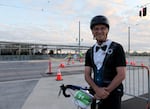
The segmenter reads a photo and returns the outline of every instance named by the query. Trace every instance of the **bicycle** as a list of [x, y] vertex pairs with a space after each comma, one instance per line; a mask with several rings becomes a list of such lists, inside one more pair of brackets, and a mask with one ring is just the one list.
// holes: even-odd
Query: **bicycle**
[[[61, 94], [61, 90], [63, 93], [64, 97], [69, 97], [73, 96], [74, 100], [74, 102], [77, 106], [77, 109], [87, 109], [90, 105], [91, 109], [96, 109], [98, 108], [98, 104], [102, 101], [98, 100], [95, 100], [93, 94], [94, 96], [94, 91], [90, 88], [84, 87], [86, 88], [80, 87], [82, 86], [72, 85], [66, 85], [62, 84], [60, 87], [60, 90], [58, 96], [62, 95]], [[70, 92], [70, 94], [67, 94], [66, 91], [68, 89], [70, 89], [76, 92], [74, 94]]]

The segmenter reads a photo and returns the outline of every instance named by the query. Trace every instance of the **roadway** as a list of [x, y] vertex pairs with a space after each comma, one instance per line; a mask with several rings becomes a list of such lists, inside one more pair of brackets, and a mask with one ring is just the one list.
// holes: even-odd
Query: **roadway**
[[23, 80], [28, 79], [41, 78], [43, 77], [56, 76], [56, 75], [58, 71], [58, 65], [59, 67], [60, 63], [62, 63], [66, 66], [63, 68], [59, 68], [63, 76], [64, 75], [75, 74], [82, 73], [83, 71], [83, 63], [75, 62], [73, 63], [75, 64], [70, 63], [70, 65], [67, 65], [65, 61], [61, 60], [52, 59], [51, 64], [51, 73], [53, 74], [49, 74], [49, 64], [49, 60], [38, 60], [32, 61], [34, 60], [26, 61], [1, 61], [0, 64], [0, 82], [7, 81], [20, 80], [25, 79]]

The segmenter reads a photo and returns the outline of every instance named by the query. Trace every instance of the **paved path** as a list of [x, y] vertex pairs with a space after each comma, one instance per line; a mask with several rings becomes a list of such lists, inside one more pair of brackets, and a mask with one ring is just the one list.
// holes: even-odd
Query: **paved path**
[[[0, 87], [2, 87], [2, 89], [0, 91], [1, 95], [0, 100], [0, 109], [76, 109], [76, 107], [74, 103], [72, 98], [65, 98], [62, 94], [59, 98], [58, 96], [59, 88], [60, 85], [65, 84], [69, 84], [80, 85], [84, 87], [88, 86], [86, 82], [84, 80], [84, 76], [83, 74], [80, 74], [76, 75], [72, 75], [62, 76], [63, 80], [62, 81], [58, 81], [54, 80], [57, 78], [53, 77], [49, 77], [32, 80], [23, 80], [4, 82], [0, 83]], [[123, 99], [123, 100], [127, 99], [126, 95]], [[69, 91], [68, 93], [70, 93]]]

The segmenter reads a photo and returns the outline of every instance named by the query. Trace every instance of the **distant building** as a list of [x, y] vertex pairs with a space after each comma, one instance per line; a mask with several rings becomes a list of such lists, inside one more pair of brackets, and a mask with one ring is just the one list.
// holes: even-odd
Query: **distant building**
[[[40, 44], [30, 43], [16, 42], [0, 41], [0, 55], [41, 55], [45, 54], [43, 55], [48, 54], [60, 54], [65, 53], [67, 54], [69, 52], [76, 53], [78, 51], [79, 47], [78, 45], [62, 45], [46, 44]], [[80, 50], [84, 52], [90, 47], [87, 46], [80, 46]]]

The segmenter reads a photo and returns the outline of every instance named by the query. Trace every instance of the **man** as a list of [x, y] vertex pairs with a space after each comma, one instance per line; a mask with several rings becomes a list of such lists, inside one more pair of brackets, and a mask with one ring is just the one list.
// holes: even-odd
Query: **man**
[[72, 57], [71, 53], [68, 53], [67, 57], [68, 61], [67, 59], [67, 65], [69, 65], [72, 58]]
[[[96, 41], [96, 43], [87, 51], [85, 59], [85, 79], [90, 86], [93, 90], [95, 99], [100, 99], [101, 102], [99, 104], [98, 109], [121, 109], [121, 98], [123, 94], [123, 87], [122, 82], [125, 78], [126, 67], [125, 54], [123, 48], [119, 43], [112, 41], [109, 39], [107, 37], [109, 30], [109, 23], [108, 19], [104, 16], [103, 15], [99, 15], [94, 17], [93, 17], [90, 24], [90, 28], [92, 32], [93, 36], [93, 37]], [[94, 108], [92, 104], [91, 108], [94, 109]], [[93, 74], [92, 76], [92, 72], [93, 70]]]

